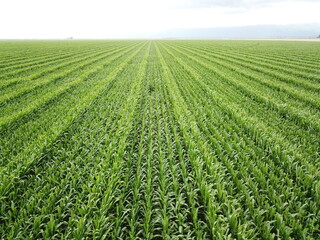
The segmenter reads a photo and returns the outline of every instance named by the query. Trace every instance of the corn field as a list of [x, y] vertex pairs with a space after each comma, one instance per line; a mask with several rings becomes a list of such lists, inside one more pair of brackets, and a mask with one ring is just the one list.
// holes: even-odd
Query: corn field
[[0, 239], [237, 239], [320, 239], [320, 44], [312, 42], [174, 40], [112, 41], [0, 41]]

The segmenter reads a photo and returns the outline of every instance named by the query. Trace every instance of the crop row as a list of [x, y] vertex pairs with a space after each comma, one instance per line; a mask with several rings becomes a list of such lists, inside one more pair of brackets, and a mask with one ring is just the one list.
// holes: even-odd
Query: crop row
[[[0, 82], [0, 174], [0, 239], [252, 239], [317, 239], [320, 233], [320, 170], [319, 72], [315, 62], [320, 49], [317, 45], [299, 43], [303, 51], [292, 43], [281, 42], [185, 41], [140, 41], [69, 41], [63, 46], [56, 42], [20, 43], [16, 45], [9, 42], [0, 43], [0, 51], [9, 56], [4, 47], [15, 49], [16, 57], [0, 58], [0, 72], [4, 77]], [[19, 50], [30, 53], [32, 57], [26, 58]], [[51, 52], [45, 62], [45, 51]]]

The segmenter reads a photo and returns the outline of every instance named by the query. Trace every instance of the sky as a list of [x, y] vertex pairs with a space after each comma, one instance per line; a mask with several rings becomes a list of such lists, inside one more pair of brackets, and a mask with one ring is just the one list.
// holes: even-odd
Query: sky
[[[286, 34], [286, 25], [294, 29], [292, 35], [304, 32], [306, 38], [320, 31], [320, 0], [116, 0], [112, 1], [108, 0], [0, 0], [0, 39], [63, 39], [71, 37], [77, 39], [132, 38], [191, 37], [211, 37], [218, 31], [221, 37], [229, 31], [242, 33], [238, 37], [246, 37], [246, 31], [250, 36], [259, 29], [261, 30], [275, 26], [274, 34]], [[190, 34], [200, 32], [200, 36]], [[310, 31], [303, 31], [306, 27]]]

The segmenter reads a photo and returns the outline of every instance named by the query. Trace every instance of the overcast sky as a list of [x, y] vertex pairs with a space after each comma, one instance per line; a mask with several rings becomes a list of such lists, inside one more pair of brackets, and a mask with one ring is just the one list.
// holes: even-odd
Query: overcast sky
[[161, 33], [173, 31], [175, 29], [204, 29], [230, 27], [262, 25], [292, 25], [297, 24], [301, 26], [307, 23], [320, 23], [320, 0], [192, 0], [116, 0], [112, 1], [104, 0], [0, 0], [0, 39], [29, 38], [33, 39], [50, 38], [65, 38], [69, 37], [80, 38], [98, 38], [161, 37]]

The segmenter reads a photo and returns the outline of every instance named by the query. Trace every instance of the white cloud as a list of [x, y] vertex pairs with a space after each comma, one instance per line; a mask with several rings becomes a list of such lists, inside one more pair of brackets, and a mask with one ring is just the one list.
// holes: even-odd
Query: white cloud
[[154, 35], [158, 32], [176, 28], [203, 28], [265, 24], [289, 24], [315, 22], [320, 23], [320, 18], [318, 12], [320, 8], [320, 2], [311, 0], [303, 1], [274, 0], [270, 1], [246, 0], [239, 1], [231, 0], [226, 1], [194, 0], [164, 0], [160, 1], [150, 0], [120, 0], [116, 1], [100, 0], [28, 0], [0, 0], [0, 38], [65, 38], [71, 36], [78, 38], [110, 38]]
[[[178, 9], [193, 8], [201, 8], [222, 7], [244, 8], [255, 8], [271, 6], [276, 3], [291, 3], [295, 1], [289, 0], [162, 0], [165, 4], [167, 6]], [[305, 3], [312, 2], [317, 2], [320, 0], [300, 0], [300, 1]]]

